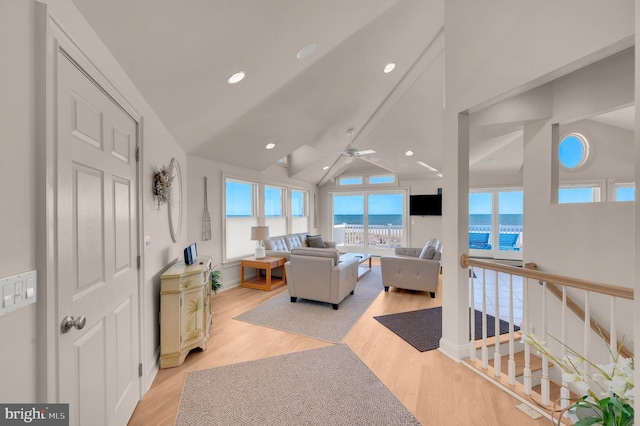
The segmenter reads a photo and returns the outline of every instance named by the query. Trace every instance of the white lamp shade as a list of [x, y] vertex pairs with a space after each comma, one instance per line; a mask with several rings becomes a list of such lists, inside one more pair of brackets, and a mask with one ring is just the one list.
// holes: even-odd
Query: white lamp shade
[[268, 239], [269, 237], [269, 227], [267, 226], [256, 226], [251, 228], [251, 240], [261, 240]]
[[251, 228], [251, 239], [260, 241], [258, 246], [255, 251], [255, 258], [260, 259], [265, 258], [265, 250], [262, 244], [262, 240], [269, 238], [269, 226], [256, 226]]

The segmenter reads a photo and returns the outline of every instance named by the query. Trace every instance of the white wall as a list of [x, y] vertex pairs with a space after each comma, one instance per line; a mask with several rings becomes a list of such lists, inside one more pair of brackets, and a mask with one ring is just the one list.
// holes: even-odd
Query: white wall
[[[499, 1], [485, 2], [445, 1], [446, 73], [445, 85], [446, 103], [444, 122], [444, 194], [458, 194], [445, 200], [444, 213], [447, 220], [443, 222], [444, 260], [445, 264], [457, 264], [461, 254], [466, 252], [466, 240], [461, 234], [466, 232], [464, 216], [468, 210], [468, 156], [468, 127], [459, 114], [532, 89], [631, 45], [634, 33], [634, 1], [616, 2], [615, 7], [603, 8], [600, 1], [524, 2]], [[629, 285], [633, 279], [633, 264], [623, 266], [618, 254], [627, 260], [632, 260], [633, 235], [621, 236], [621, 227], [601, 224], [619, 218], [622, 224], [633, 224], [633, 210], [627, 203], [591, 205], [587, 214], [555, 214], [562, 206], [549, 204], [550, 190], [547, 183], [551, 172], [549, 161], [551, 157], [550, 131], [545, 122], [526, 125], [524, 139], [525, 231], [530, 231], [526, 241], [526, 260], [538, 262], [543, 269], [572, 276], [588, 275], [606, 282]], [[468, 305], [466, 274], [459, 268], [444, 268], [443, 351], [455, 359], [466, 353], [466, 326], [459, 319]], [[586, 236], [577, 232], [580, 222], [595, 232]], [[535, 204], [526, 193], [531, 191], [541, 196]], [[563, 239], [566, 223], [570, 222], [569, 237]], [[618, 237], [623, 238], [620, 248], [612, 242]], [[608, 265], [609, 260], [622, 269], [616, 271]], [[598, 250], [593, 247], [604, 247], [608, 249]]]
[[[0, 2], [0, 48], [3, 53], [3, 64], [0, 82], [0, 142], [2, 150], [0, 161], [0, 232], [3, 242], [0, 247], [0, 278], [36, 269], [36, 185], [35, 174], [36, 146], [34, 122], [35, 108], [35, 75], [34, 54], [35, 48], [34, 15], [35, 3], [26, 1], [13, 0]], [[38, 305], [34, 304], [0, 317], [0, 334], [4, 342], [0, 357], [0, 374], [5, 385], [0, 386], [0, 401], [9, 402], [35, 401], [37, 372], [35, 371], [36, 341], [35, 325]]]
[[[441, 239], [442, 235], [442, 216], [408, 216], [409, 226], [409, 235], [408, 246], [413, 247], [422, 247], [429, 240], [433, 238]], [[442, 179], [426, 179], [422, 180], [400, 180], [399, 185], [409, 187], [409, 195], [432, 194], [436, 194], [438, 189], [442, 187]]]
[[[287, 169], [278, 165], [273, 165], [260, 172], [238, 166], [230, 165], [193, 156], [188, 156], [187, 161], [188, 165], [187, 188], [189, 201], [187, 219], [189, 224], [188, 241], [197, 243], [198, 253], [212, 256], [222, 275], [223, 291], [240, 284], [240, 270], [239, 261], [223, 263], [223, 249], [224, 201], [223, 197], [224, 181], [224, 176], [250, 180], [263, 184], [269, 184], [309, 191], [309, 209], [311, 214], [309, 224], [311, 233], [318, 232], [317, 228], [313, 228], [313, 199], [317, 189], [315, 185], [288, 178]], [[208, 209], [211, 219], [212, 237], [211, 241], [203, 241], [201, 231], [202, 218], [204, 207], [204, 176], [207, 176], [208, 202]]]
[[[35, 85], [36, 64], [42, 64], [43, 58], [36, 57], [36, 1], [8, 0], [0, 2], [0, 41], [7, 66], [3, 67], [1, 83], [3, 96], [0, 101], [2, 122], [0, 129], [3, 153], [0, 163], [0, 189], [5, 198], [1, 205], [0, 233], [4, 242], [1, 247], [0, 277], [8, 276], [34, 269], [38, 266], [38, 246], [42, 244], [42, 230], [38, 228], [40, 210], [36, 195], [44, 181], [43, 172], [35, 167], [37, 157], [42, 150], [41, 140], [37, 137], [41, 132], [35, 119], [35, 112], [40, 98]], [[142, 358], [148, 387], [155, 372], [157, 360], [157, 308], [159, 296], [159, 275], [169, 262], [176, 258], [187, 240], [188, 224], [184, 228], [180, 242], [174, 244], [170, 239], [166, 207], [157, 212], [151, 194], [151, 179], [156, 168], [175, 157], [186, 167], [186, 156], [126, 75], [71, 3], [63, 0], [51, 0], [46, 3], [72, 37], [95, 64], [114, 84], [128, 101], [143, 116], [142, 139], [143, 152], [140, 169], [143, 188], [142, 218], [144, 234], [152, 237], [152, 247], [143, 253], [142, 290], [143, 321], [142, 330]], [[0, 333], [13, 349], [0, 351], [0, 373], [4, 382], [13, 385], [0, 387], [0, 402], [21, 402], [44, 401], [45, 389], [42, 359], [36, 359], [37, 354], [44, 354], [43, 339], [38, 326], [44, 313], [43, 298], [38, 303], [0, 317]], [[44, 282], [39, 274], [39, 294], [45, 293]]]

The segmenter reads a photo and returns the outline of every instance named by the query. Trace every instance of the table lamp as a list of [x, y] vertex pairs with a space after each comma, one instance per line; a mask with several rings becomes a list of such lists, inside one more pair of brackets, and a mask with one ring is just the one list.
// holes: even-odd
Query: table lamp
[[251, 228], [251, 240], [255, 240], [259, 241], [258, 246], [255, 250], [255, 258], [260, 259], [265, 258], [265, 249], [263, 245], [262, 241], [269, 238], [269, 226], [256, 226]]

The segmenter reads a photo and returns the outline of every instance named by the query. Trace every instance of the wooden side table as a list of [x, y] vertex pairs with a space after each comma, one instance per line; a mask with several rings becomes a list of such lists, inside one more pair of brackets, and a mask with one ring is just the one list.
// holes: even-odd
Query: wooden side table
[[[286, 261], [286, 258], [269, 256], [261, 259], [257, 259], [253, 256], [241, 260], [241, 286], [261, 290], [271, 290], [286, 284], [286, 278], [284, 265]], [[256, 278], [246, 281], [244, 277], [244, 267], [255, 268], [258, 273]], [[272, 280], [271, 270], [278, 267], [282, 267], [282, 278], [280, 279]], [[263, 279], [260, 275], [259, 270], [265, 270], [265, 278]]]

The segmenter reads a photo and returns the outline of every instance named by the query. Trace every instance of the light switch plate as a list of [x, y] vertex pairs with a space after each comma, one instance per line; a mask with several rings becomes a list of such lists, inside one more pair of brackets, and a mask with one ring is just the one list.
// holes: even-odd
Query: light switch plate
[[36, 302], [37, 297], [37, 271], [33, 270], [25, 273], [5, 278], [0, 278], [1, 297], [0, 316], [7, 314], [28, 305]]

